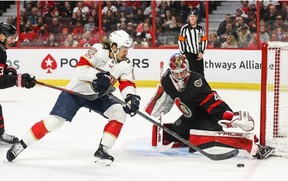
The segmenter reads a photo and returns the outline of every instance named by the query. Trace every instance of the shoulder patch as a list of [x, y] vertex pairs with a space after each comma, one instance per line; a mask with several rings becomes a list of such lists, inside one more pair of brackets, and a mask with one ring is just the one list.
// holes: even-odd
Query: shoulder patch
[[97, 53], [97, 49], [95, 47], [91, 47], [85, 54], [84, 56], [88, 58], [88, 59], [92, 59], [93, 56]]
[[201, 87], [203, 84], [203, 82], [201, 78], [197, 79], [199, 80], [194, 81], [194, 86], [197, 87]]

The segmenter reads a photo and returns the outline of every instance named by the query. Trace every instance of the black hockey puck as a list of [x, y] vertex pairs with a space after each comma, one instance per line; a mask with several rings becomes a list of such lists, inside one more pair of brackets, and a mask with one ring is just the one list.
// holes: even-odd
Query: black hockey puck
[[239, 168], [242, 168], [246, 165], [242, 164], [237, 164], [238, 169]]

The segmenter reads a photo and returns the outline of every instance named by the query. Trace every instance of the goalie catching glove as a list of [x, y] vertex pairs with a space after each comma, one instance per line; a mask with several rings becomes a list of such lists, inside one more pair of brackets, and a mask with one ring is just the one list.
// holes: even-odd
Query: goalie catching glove
[[97, 79], [94, 79], [91, 84], [91, 86], [94, 92], [98, 93], [99, 96], [103, 95], [104, 93], [105, 92], [112, 86], [111, 77], [109, 72], [101, 72], [96, 74]]
[[233, 118], [230, 120], [222, 120], [218, 121], [219, 126], [220, 125], [224, 128], [240, 128], [246, 132], [251, 131], [254, 129], [254, 121], [252, 117], [250, 116], [248, 111], [238, 111], [240, 112], [235, 112]]
[[132, 117], [132, 116], [136, 115], [137, 111], [139, 110], [140, 100], [141, 100], [140, 96], [131, 94], [130, 95], [129, 93], [125, 99], [125, 105], [123, 107], [124, 111]]
[[23, 87], [29, 89], [34, 87], [36, 83], [34, 82], [36, 81], [35, 76], [33, 76], [27, 73], [23, 73], [25, 74], [18, 74], [16, 78], [16, 86], [19, 87]]

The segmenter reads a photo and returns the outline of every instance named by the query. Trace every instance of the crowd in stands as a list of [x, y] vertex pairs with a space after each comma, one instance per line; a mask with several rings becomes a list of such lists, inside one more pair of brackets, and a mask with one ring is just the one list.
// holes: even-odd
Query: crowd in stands
[[[37, 1], [25, 1], [24, 7], [20, 7], [20, 36], [19, 34], [20, 47], [35, 46], [70, 47], [85, 47], [93, 45], [96, 42], [101, 42], [102, 38], [106, 36], [111, 32], [118, 29], [122, 29], [126, 31], [131, 35], [135, 42], [135, 46], [140, 47], [147, 47], [153, 44], [157, 46], [165, 44], [177, 44], [177, 39], [180, 28], [186, 21], [188, 12], [192, 9], [196, 9], [202, 18], [205, 14], [205, 1], [156, 1], [156, 27], [152, 29], [152, 8], [151, 1], [102, 1], [101, 7], [99, 8], [100, 1], [47, 1], [39, 0]], [[152, 42], [153, 30], [156, 29], [156, 33], [155, 42]], [[99, 30], [99, 18], [103, 28]], [[11, 23], [16, 23], [17, 18], [15, 16]], [[100, 8], [102, 16], [100, 20], [99, 16], [99, 10]], [[99, 38], [99, 32], [103, 35]]]
[[[260, 47], [263, 42], [268, 41], [279, 41], [288, 42], [288, 24], [287, 17], [288, 5], [288, 1], [263, 1], [259, 2], [259, 11], [256, 11], [256, 2], [245, 1], [241, 1], [241, 6], [235, 10], [235, 15], [227, 14], [225, 15], [225, 19], [220, 23], [219, 27], [215, 33], [211, 33], [209, 36], [208, 48], [243, 48], [256, 49]], [[259, 12], [260, 21], [260, 25], [257, 27], [257, 12]], [[260, 31], [258, 36], [257, 31]], [[259, 30], [256, 28], [259, 27]], [[257, 40], [260, 39], [260, 42]]]
[[[37, 1], [25, 1], [24, 6], [20, 8], [20, 36], [19, 34], [20, 47], [38, 46], [57, 47], [87, 47], [91, 46], [95, 43], [101, 42], [103, 38], [113, 31], [118, 29], [122, 29], [128, 32], [134, 40], [135, 47], [167, 46], [172, 45], [177, 46], [177, 42], [180, 29], [187, 21], [187, 14], [192, 8], [198, 12], [199, 22], [206, 24], [202, 20], [206, 14], [205, 9], [207, 1], [156, 1], [155, 17], [152, 14], [152, 6], [151, 1], [113, 1], [107, 0], [102, 2], [101, 7], [99, 1], [90, 1], [86, 0], [78, 1], [47, 1], [39, 0]], [[257, 27], [256, 1], [239, 1], [240, 6], [235, 10], [235, 14], [226, 14], [219, 26], [218, 30], [209, 35], [208, 48], [258, 48], [258, 37], [261, 42], [270, 40], [273, 41], [288, 41], [287, 22], [287, 1], [260, 1], [260, 25]], [[208, 1], [209, 5], [209, 16], [213, 16], [213, 11], [221, 2]], [[7, 22], [14, 24], [18, 23], [16, 17], [8, 17]], [[155, 42], [153, 40], [154, 30], [156, 33]], [[152, 18], [157, 22], [154, 28]], [[99, 30], [100, 19], [102, 29]], [[256, 34], [260, 31], [260, 35]], [[101, 13], [101, 18], [98, 17]]]

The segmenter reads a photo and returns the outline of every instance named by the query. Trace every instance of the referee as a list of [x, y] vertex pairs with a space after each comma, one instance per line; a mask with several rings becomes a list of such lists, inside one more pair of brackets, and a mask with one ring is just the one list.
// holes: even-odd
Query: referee
[[192, 71], [197, 72], [203, 75], [204, 77], [204, 62], [203, 57], [204, 51], [206, 47], [207, 41], [207, 39], [205, 31], [203, 27], [197, 23], [198, 16], [196, 11], [195, 10], [191, 10], [188, 15], [188, 20], [190, 21], [186, 24], [182, 26], [178, 40], [179, 49], [181, 54], [186, 56], [186, 58], [189, 62], [189, 69]]

